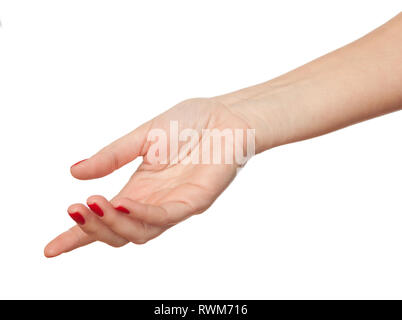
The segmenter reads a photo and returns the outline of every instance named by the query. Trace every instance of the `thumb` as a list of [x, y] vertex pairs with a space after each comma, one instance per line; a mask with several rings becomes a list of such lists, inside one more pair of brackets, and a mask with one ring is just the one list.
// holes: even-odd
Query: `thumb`
[[139, 127], [133, 131], [110, 144], [88, 159], [79, 162], [73, 165], [70, 169], [72, 175], [77, 179], [86, 180], [104, 177], [128, 163], [132, 161], [139, 156], [142, 156], [147, 133], [150, 126], [150, 122], [147, 123]]

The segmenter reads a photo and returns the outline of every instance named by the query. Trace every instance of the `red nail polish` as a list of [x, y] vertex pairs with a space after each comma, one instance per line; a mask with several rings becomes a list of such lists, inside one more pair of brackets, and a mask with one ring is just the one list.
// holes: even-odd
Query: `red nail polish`
[[99, 216], [102, 217], [103, 217], [104, 214], [101, 208], [95, 203], [91, 204], [88, 204], [89, 208], [95, 213]]
[[87, 160], [88, 159], [83, 159], [85, 160], [82, 160], [72, 165], [71, 167], [73, 167]]
[[119, 206], [115, 208], [117, 210], [124, 213], [128, 214], [130, 213], [129, 210], [122, 206]]
[[76, 222], [81, 225], [83, 225], [85, 222], [85, 220], [83, 216], [78, 212], [73, 212], [75, 213], [69, 213], [70, 217]]

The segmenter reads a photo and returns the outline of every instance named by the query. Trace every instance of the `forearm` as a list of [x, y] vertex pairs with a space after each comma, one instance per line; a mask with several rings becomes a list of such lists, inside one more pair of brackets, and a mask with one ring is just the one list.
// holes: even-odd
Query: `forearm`
[[288, 73], [268, 82], [218, 97], [216, 98], [234, 112], [242, 116], [249, 126], [256, 129], [256, 153], [260, 152], [276, 146], [318, 136], [370, 118], [401, 109], [402, 105], [402, 13], [366, 36], [346, 46]]

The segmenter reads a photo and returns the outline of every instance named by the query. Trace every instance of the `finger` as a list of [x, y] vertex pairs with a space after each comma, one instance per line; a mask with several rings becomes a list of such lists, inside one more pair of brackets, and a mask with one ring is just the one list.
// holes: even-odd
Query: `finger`
[[72, 219], [76, 221], [79, 227], [87, 234], [91, 236], [97, 240], [101, 241], [111, 246], [116, 247], [121, 247], [129, 242], [125, 239], [116, 234], [107, 226], [83, 204], [75, 204], [68, 207], [68, 212]]
[[113, 208], [113, 206], [103, 196], [93, 196], [87, 199], [87, 203], [93, 212], [98, 215], [101, 221], [113, 231], [113, 232], [130, 241], [137, 244], [142, 244], [161, 233], [160, 229], [157, 230], [151, 226], [146, 228], [142, 222], [123, 215]]
[[143, 222], [153, 225], [162, 226], [170, 226], [178, 223], [194, 213], [191, 207], [185, 203], [181, 202], [168, 202], [158, 206], [142, 203], [126, 198], [117, 198], [110, 201], [115, 209]]
[[96, 224], [96, 220], [85, 206], [81, 204], [71, 205], [69, 209], [69, 214], [78, 224], [67, 231], [61, 234], [49, 243], [45, 248], [44, 253], [46, 257], [54, 257], [66, 252], [68, 252], [91, 243], [97, 240], [104, 242], [112, 246], [117, 247], [121, 246], [129, 242], [115, 234], [99, 221]]
[[63, 253], [68, 252], [96, 241], [96, 239], [82, 231], [82, 229], [77, 226], [72, 227], [72, 228], [61, 234], [50, 242], [45, 248], [44, 252], [45, 256], [49, 258], [58, 256]]
[[75, 178], [83, 180], [98, 178], [108, 175], [119, 168], [132, 161], [139, 156], [143, 155], [143, 149], [146, 139], [146, 135], [151, 122], [148, 122], [126, 135], [107, 146], [90, 158], [79, 162], [73, 165], [70, 169], [71, 173]]

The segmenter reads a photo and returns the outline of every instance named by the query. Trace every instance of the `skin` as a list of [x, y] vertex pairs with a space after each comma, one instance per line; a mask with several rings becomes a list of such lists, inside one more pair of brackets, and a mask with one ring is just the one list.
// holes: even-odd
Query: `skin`
[[[251, 128], [256, 130], [256, 154], [274, 147], [314, 137], [375, 117], [402, 109], [402, 13], [393, 19], [364, 37], [348, 45], [277, 78], [261, 84], [217, 97], [192, 99], [182, 102], [109, 145], [90, 158], [72, 167], [71, 174], [81, 180], [100, 178], [109, 174], [138, 157], [143, 157], [143, 162], [118, 194], [110, 201], [99, 195], [88, 197], [87, 205], [97, 204], [103, 212], [103, 216], [98, 216], [84, 204], [73, 204], [68, 209], [69, 213], [80, 213], [85, 220], [85, 224], [77, 224], [50, 242], [45, 249], [45, 256], [53, 257], [96, 241], [102, 241], [114, 247], [120, 247], [128, 243], [142, 244], [156, 237], [169, 228], [193, 215], [204, 212], [234, 179], [238, 168], [238, 164], [186, 164], [169, 162], [163, 165], [149, 162], [148, 157], [152, 143], [146, 140], [151, 129], [163, 129], [168, 133], [171, 119], [179, 122], [179, 130], [190, 127], [200, 133], [202, 129]], [[128, 214], [115, 209], [120, 205], [128, 210]], [[184, 144], [180, 143], [179, 152], [183, 150]]]

